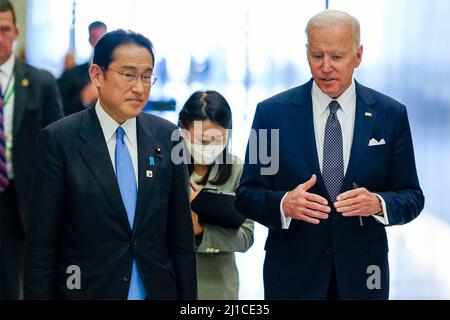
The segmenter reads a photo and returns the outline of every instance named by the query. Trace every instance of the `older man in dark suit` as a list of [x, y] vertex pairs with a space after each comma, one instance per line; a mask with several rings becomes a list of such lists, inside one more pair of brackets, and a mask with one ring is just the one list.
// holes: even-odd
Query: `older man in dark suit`
[[12, 52], [13, 44], [19, 33], [16, 23], [15, 11], [10, 1], [0, 1], [0, 86], [1, 90], [0, 105], [0, 255], [0, 299], [17, 299], [21, 297], [23, 273], [24, 235], [29, 187], [31, 176], [33, 152], [40, 130], [47, 125], [62, 117], [62, 106], [55, 78], [49, 73], [35, 68], [17, 59]]
[[405, 106], [391, 98], [356, 82], [353, 77], [354, 70], [361, 62], [363, 49], [360, 43], [360, 29], [358, 20], [344, 12], [330, 10], [318, 14], [309, 21], [307, 28], [307, 56], [313, 78], [309, 82], [268, 99], [258, 105], [252, 127], [260, 134], [260, 129], [279, 130], [279, 141], [269, 139], [269, 146], [279, 143], [279, 155], [271, 154], [273, 158], [279, 156], [279, 171], [272, 175], [261, 175], [261, 169], [265, 169], [262, 163], [248, 163], [248, 153], [240, 186], [237, 192], [237, 205], [248, 217], [265, 225], [270, 229], [266, 244], [266, 257], [264, 267], [265, 296], [269, 299], [387, 299], [389, 294], [388, 246], [385, 226], [405, 224], [416, 218], [424, 207], [424, 198], [417, 176], [411, 134]]
[[99, 99], [96, 105], [87, 110], [66, 117], [43, 130], [37, 147], [31, 196], [25, 270], [25, 299], [195, 299], [197, 294], [194, 240], [188, 194], [188, 178], [186, 164], [174, 164], [171, 158], [171, 150], [179, 142], [171, 140], [172, 133], [177, 130], [176, 126], [161, 118], [141, 112], [149, 97], [151, 87], [155, 79], [153, 74], [154, 62], [152, 42], [140, 34], [119, 30], [104, 34], [96, 46], [90, 75], [99, 92]]

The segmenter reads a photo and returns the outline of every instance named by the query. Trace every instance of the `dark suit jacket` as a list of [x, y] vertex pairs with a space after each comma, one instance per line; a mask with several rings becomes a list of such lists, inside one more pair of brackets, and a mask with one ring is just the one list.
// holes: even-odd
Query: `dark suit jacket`
[[58, 83], [63, 101], [65, 115], [68, 115], [86, 109], [81, 100], [81, 96], [80, 95], [83, 89], [90, 81], [89, 71], [90, 63], [86, 62], [73, 68], [66, 70], [61, 76], [58, 80]]
[[[360, 226], [359, 217], [344, 217], [333, 210], [329, 219], [321, 221], [320, 225], [314, 225], [294, 219], [288, 230], [281, 230], [280, 202], [285, 193], [311, 178], [312, 174], [317, 174], [318, 182], [310, 191], [326, 198], [331, 203], [324, 184], [318, 161], [314, 130], [311, 92], [312, 80], [303, 85], [275, 96], [258, 104], [252, 129], [280, 129], [279, 172], [268, 177], [260, 175], [261, 162], [249, 164], [248, 151], [240, 186], [237, 191], [237, 207], [249, 218], [264, 224], [270, 229], [265, 248], [266, 252], [264, 275], [266, 298], [326, 298], [331, 271], [335, 267], [340, 298], [387, 299], [389, 290], [387, 253], [388, 247], [385, 226], [371, 217], [362, 217], [364, 226]], [[341, 192], [352, 189], [354, 183], [382, 196], [386, 203], [390, 225], [404, 224], [414, 219], [423, 210], [424, 200], [417, 176], [411, 135], [405, 106], [387, 96], [356, 83], [356, 109], [354, 135], [349, 163]], [[373, 265], [380, 267], [381, 289], [369, 290], [366, 281], [374, 272], [367, 269]], [[368, 147], [372, 137], [379, 141], [384, 138], [386, 144]]]
[[[69, 116], [44, 129], [38, 144], [31, 197], [29, 233], [26, 250], [24, 298], [39, 299], [127, 299], [133, 257], [136, 261], [149, 299], [196, 299], [196, 266], [193, 231], [188, 194], [188, 177], [186, 165], [174, 165], [171, 159], [171, 151], [176, 142], [171, 142], [171, 134], [177, 128], [167, 121], [149, 114], [141, 114], [137, 119], [138, 159], [138, 200], [133, 231], [131, 231], [105, 140], [94, 107]], [[66, 284], [69, 276], [66, 272], [70, 265], [77, 265], [81, 271], [81, 290], [69, 290]], [[156, 158], [155, 167], [150, 167], [150, 155]], [[153, 178], [146, 177], [146, 170], [153, 170]], [[160, 155], [155, 151], [158, 146], [161, 151]]]
[[13, 124], [13, 143], [12, 158], [15, 184], [17, 193], [19, 209], [23, 224], [25, 224], [27, 205], [29, 198], [29, 191], [33, 160], [33, 152], [41, 129], [53, 122], [63, 117], [61, 100], [55, 78], [47, 71], [39, 70], [17, 59], [14, 67], [15, 81], [15, 94]]

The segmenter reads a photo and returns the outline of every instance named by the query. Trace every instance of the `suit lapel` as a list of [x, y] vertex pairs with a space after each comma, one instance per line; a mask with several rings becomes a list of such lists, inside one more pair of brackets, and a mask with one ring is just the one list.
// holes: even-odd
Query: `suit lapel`
[[311, 91], [313, 80], [299, 88], [299, 92], [297, 94], [292, 100], [293, 107], [291, 109], [291, 124], [296, 137], [297, 142], [299, 145], [299, 150], [301, 150], [310, 170], [310, 174], [316, 174], [318, 181], [316, 185], [317, 186], [322, 189], [323, 194], [327, 194], [323, 181], [322, 175], [319, 164], [315, 136], [313, 116]]
[[80, 148], [80, 152], [91, 172], [95, 176], [107, 199], [117, 214], [121, 222], [127, 229], [131, 233], [131, 229], [128, 220], [126, 211], [123, 203], [115, 173], [101, 127], [95, 111], [95, 107], [91, 107], [87, 113], [85, 113], [80, 134], [80, 137], [87, 142]]
[[364, 154], [367, 150], [372, 131], [376, 117], [376, 111], [371, 107], [375, 102], [367, 90], [358, 83], [356, 82], [356, 101], [355, 122], [353, 138], [349, 162], [346, 174], [343, 183], [342, 190], [352, 189], [354, 180], [362, 164], [362, 161]]
[[17, 137], [27, 105], [29, 94], [29, 86], [34, 84], [30, 84], [24, 64], [16, 59], [14, 67], [15, 85], [14, 107], [13, 124], [13, 140]]
[[[151, 131], [152, 125], [151, 121], [141, 114], [141, 115], [137, 117], [137, 132], [138, 154], [138, 197], [136, 211], [136, 215], [134, 224], [133, 235], [137, 232], [138, 228], [141, 224], [145, 212], [146, 204], [151, 197], [152, 199], [152, 193], [151, 191], [158, 177], [158, 172], [160, 161], [160, 154], [156, 155], [156, 149], [157, 147], [155, 138]], [[150, 157], [154, 157], [154, 166], [150, 167]], [[147, 171], [151, 172], [152, 177], [147, 177]]]

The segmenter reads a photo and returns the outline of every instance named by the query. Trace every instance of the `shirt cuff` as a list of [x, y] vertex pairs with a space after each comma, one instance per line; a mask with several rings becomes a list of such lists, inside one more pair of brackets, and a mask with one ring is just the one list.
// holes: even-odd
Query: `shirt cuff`
[[389, 225], [389, 222], [387, 209], [386, 204], [383, 198], [379, 195], [374, 193], [380, 200], [381, 201], [382, 211], [381, 213], [372, 216], [374, 217], [376, 221], [385, 225]]
[[282, 229], [289, 229], [290, 224], [292, 219], [292, 217], [289, 217], [284, 214], [283, 207], [282, 205], [284, 200], [288, 193], [286, 193], [283, 197], [281, 201], [280, 200], [280, 205], [281, 221]]

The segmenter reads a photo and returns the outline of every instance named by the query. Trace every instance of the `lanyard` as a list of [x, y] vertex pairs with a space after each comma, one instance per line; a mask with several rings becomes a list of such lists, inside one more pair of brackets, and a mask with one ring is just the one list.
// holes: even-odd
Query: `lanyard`
[[[5, 94], [1, 93], [1, 98], [3, 99], [3, 103], [5, 107], [6, 106], [10, 100], [15, 91], [15, 87], [14, 74], [12, 74], [9, 78], [5, 92]], [[11, 82], [13, 83], [12, 86], [10, 86]]]

